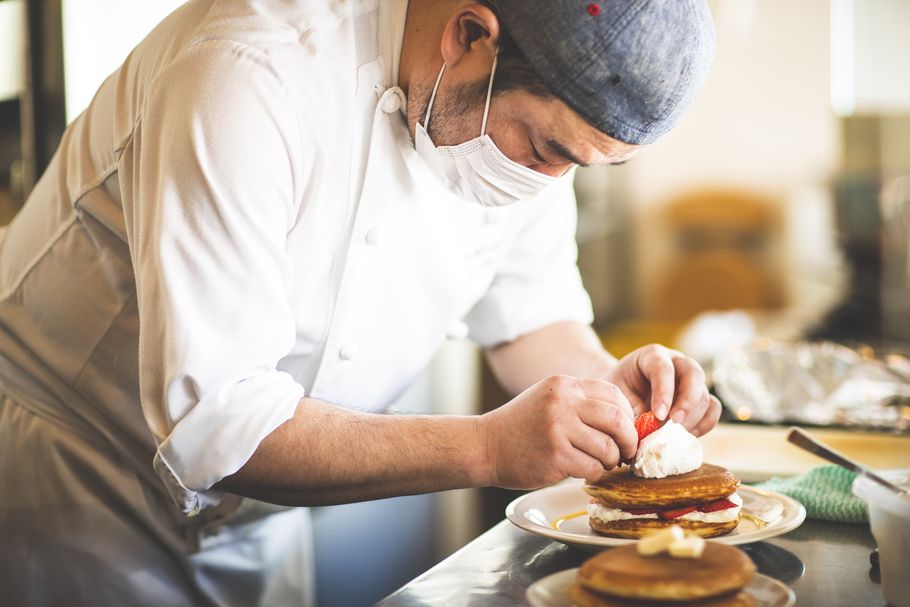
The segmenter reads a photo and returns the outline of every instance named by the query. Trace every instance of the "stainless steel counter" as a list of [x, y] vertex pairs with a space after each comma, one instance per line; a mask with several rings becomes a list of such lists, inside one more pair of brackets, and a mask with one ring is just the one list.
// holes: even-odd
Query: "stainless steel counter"
[[[503, 521], [457, 552], [380, 602], [381, 607], [406, 606], [504, 606], [527, 605], [525, 593], [530, 584], [550, 574], [580, 565], [590, 554], [520, 530], [507, 521]], [[766, 541], [742, 546], [757, 565], [760, 572], [789, 584], [796, 593], [798, 607], [878, 607], [884, 605], [876, 568], [870, 568], [870, 554], [875, 545], [868, 526], [806, 521], [800, 528], [788, 534]]]

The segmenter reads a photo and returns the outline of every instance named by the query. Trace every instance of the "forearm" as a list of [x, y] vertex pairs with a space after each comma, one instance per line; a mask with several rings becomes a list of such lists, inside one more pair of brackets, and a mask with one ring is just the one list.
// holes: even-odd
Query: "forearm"
[[298, 407], [294, 417], [264, 439], [250, 460], [236, 473], [216, 484], [217, 489], [283, 505], [314, 506], [353, 502], [459, 488], [482, 486], [489, 482], [486, 461], [486, 446], [478, 426], [478, 418], [465, 416], [401, 416], [355, 412], [305, 397]]
[[550, 325], [507, 344], [487, 350], [487, 359], [496, 378], [507, 391], [516, 394], [538, 381], [551, 375], [562, 374], [583, 377], [602, 377], [616, 364], [616, 359], [604, 350], [597, 335], [589, 326], [574, 322], [564, 322]]

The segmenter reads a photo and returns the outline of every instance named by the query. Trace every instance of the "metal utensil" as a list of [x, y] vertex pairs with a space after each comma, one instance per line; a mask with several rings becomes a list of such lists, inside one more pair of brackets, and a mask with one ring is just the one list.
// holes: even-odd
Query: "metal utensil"
[[787, 440], [799, 447], [819, 457], [862, 475], [900, 495], [908, 492], [886, 480], [865, 466], [854, 461], [821, 442], [798, 427], [791, 427], [787, 436]]

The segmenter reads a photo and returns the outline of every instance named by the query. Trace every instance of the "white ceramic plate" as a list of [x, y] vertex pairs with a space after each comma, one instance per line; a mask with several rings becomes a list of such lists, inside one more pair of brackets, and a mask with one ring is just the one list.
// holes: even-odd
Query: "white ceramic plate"
[[[513, 523], [524, 530], [590, 551], [599, 551], [605, 548], [631, 543], [636, 540], [605, 537], [597, 534], [590, 528], [585, 509], [591, 497], [583, 491], [583, 481], [573, 480], [535, 491], [520, 497], [510, 503], [506, 510], [506, 517]], [[775, 521], [760, 526], [746, 515], [734, 530], [727, 534], [711, 539], [719, 543], [736, 545], [759, 541], [786, 533], [798, 527], [804, 520], [806, 515], [805, 508], [797, 501], [780, 494], [741, 485], [738, 491], [744, 502], [743, 514], [757, 514], [770, 508], [777, 502], [782, 507], [782, 513]]]
[[[526, 596], [532, 607], [570, 607], [574, 604], [569, 597], [568, 592], [569, 587], [575, 579], [578, 569], [574, 568], [556, 573], [537, 581], [527, 589]], [[796, 597], [793, 591], [784, 584], [777, 580], [757, 573], [744, 588], [745, 592], [757, 600], [757, 607], [789, 607], [795, 604]]]

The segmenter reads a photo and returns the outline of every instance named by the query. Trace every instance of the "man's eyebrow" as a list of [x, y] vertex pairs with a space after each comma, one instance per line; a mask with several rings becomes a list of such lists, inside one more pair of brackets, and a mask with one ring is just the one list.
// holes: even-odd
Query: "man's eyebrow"
[[586, 167], [591, 166], [588, 164], [578, 158], [560, 142], [549, 138], [545, 143], [550, 150], [554, 153], [581, 167]]

